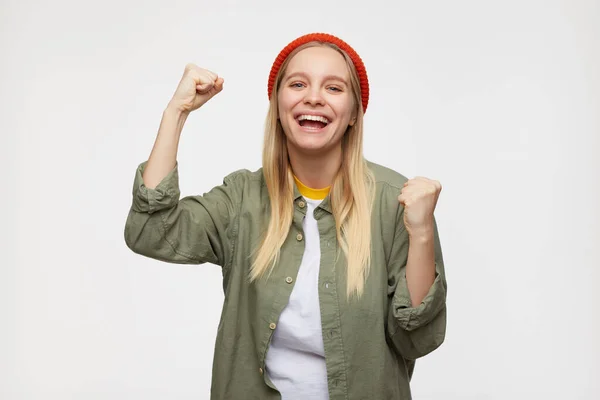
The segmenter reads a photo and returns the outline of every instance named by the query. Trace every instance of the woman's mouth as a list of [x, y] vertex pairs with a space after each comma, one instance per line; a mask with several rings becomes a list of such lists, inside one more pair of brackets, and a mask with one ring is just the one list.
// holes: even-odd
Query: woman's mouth
[[317, 132], [323, 130], [330, 122], [326, 117], [306, 114], [307, 115], [301, 115], [296, 118], [297, 122], [305, 131], [312, 132]]

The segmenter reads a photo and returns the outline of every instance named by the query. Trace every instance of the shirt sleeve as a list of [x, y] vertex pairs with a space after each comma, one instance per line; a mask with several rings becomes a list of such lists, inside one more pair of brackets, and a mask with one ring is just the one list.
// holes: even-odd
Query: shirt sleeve
[[124, 231], [125, 241], [128, 247], [135, 253], [159, 260], [173, 263], [192, 264], [212, 263], [224, 267], [231, 258], [235, 235], [235, 215], [241, 202], [236, 180], [240, 174], [233, 173], [225, 178], [222, 185], [218, 186], [201, 196], [190, 196], [180, 199], [178, 165], [152, 190], [144, 185], [142, 175], [147, 162], [138, 165], [134, 179], [132, 203], [127, 218]]
[[447, 285], [445, 276], [444, 265], [437, 225], [434, 219], [435, 275], [435, 279], [426, 296], [420, 304], [413, 307], [406, 279], [406, 266], [408, 257], [409, 241], [408, 233], [403, 225], [403, 207], [396, 219], [396, 230], [388, 268], [390, 276], [388, 289], [393, 295], [389, 308], [388, 317], [388, 332], [395, 350], [407, 360], [413, 360], [426, 355], [439, 347], [444, 341], [446, 329], [446, 295]]

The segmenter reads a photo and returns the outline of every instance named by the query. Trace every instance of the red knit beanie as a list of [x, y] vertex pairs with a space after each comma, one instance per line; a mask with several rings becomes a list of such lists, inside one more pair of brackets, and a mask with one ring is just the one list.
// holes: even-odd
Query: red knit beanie
[[300, 37], [288, 44], [279, 54], [275, 60], [271, 69], [268, 82], [268, 97], [270, 100], [276, 77], [283, 63], [293, 50], [302, 45], [314, 41], [332, 43], [344, 51], [351, 59], [355, 67], [359, 77], [362, 101], [363, 112], [366, 112], [369, 98], [369, 83], [365, 67], [362, 60], [353, 48], [341, 39], [329, 34], [323, 33], [312, 33]]

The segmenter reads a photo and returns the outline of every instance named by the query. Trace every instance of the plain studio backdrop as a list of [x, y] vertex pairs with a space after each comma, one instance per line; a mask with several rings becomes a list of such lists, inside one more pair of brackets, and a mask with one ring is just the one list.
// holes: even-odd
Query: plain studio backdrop
[[122, 239], [135, 169], [150, 154], [162, 113], [189, 61], [225, 77], [225, 90], [189, 118], [182, 137], [179, 156], [182, 195], [203, 194], [237, 168], [260, 168], [263, 129], [267, 108], [267, 75], [277, 52], [296, 36], [315, 31], [334, 33], [349, 42], [365, 60], [371, 84], [371, 97], [365, 123], [365, 156], [411, 177], [421, 175], [440, 180], [444, 187], [436, 210], [449, 280], [447, 341], [438, 350], [418, 362], [412, 384], [415, 399], [600, 399], [600, 250], [600, 4], [596, 1], [282, 1], [30, 1], [2, 0], [0, 13], [2, 193], [0, 295], [0, 398], [8, 400], [35, 399], [208, 399], [215, 337], [223, 299], [220, 267], [212, 265], [186, 266], [163, 263], [132, 254]]

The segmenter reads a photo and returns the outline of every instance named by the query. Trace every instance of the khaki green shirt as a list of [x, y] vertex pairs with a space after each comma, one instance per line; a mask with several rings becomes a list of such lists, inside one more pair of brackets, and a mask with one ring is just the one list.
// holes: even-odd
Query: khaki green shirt
[[[177, 166], [154, 190], [143, 185], [142, 173], [146, 163], [141, 163], [136, 172], [133, 189], [133, 202], [125, 225], [125, 240], [130, 249], [139, 254], [166, 262], [191, 264], [212, 263], [222, 266], [224, 302], [216, 339], [212, 380], [211, 399], [258, 400], [281, 399], [280, 395], [265, 373], [265, 359], [274, 330], [292, 291], [304, 251], [302, 224], [306, 209], [301, 193], [295, 188], [293, 222], [282, 249], [278, 263], [270, 277], [251, 284], [248, 280], [251, 259], [269, 215], [269, 197], [262, 171], [241, 170], [228, 175], [220, 185], [201, 196], [180, 197]], [[314, 211], [320, 235], [321, 254], [318, 290], [330, 400], [389, 399], [412, 399], [409, 384], [416, 359], [438, 348], [444, 342], [446, 325], [446, 281], [437, 226], [435, 230], [436, 278], [425, 299], [416, 307], [412, 307], [405, 275], [409, 244], [408, 234], [403, 223], [403, 208], [397, 200], [406, 177], [374, 163], [368, 163], [376, 179], [376, 195], [372, 215], [372, 245], [371, 268], [362, 298], [346, 298], [345, 254], [339, 250], [329, 196]]]

